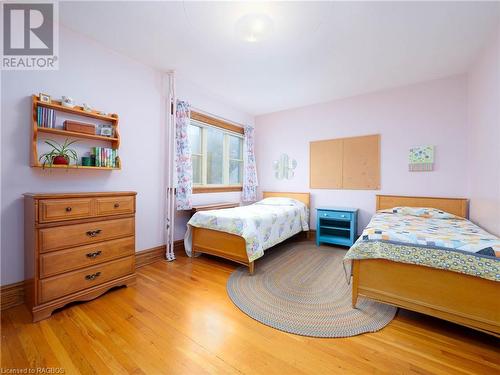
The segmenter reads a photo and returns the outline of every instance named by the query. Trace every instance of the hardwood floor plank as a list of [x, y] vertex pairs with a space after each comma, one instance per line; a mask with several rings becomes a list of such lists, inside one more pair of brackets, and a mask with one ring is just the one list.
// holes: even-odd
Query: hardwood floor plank
[[[4, 313], [2, 315], [1, 322], [2, 326], [1, 342], [0, 363], [6, 363], [13, 364], [16, 362], [10, 352], [9, 343], [14, 343], [14, 339], [12, 337], [14, 334], [8, 331], [8, 325], [7, 320]], [[6, 327], [5, 330], [3, 327]]]
[[[451, 339], [445, 341], [429, 337], [429, 335], [417, 334], [413, 331], [405, 329], [400, 329], [395, 331], [394, 338], [395, 342], [412, 342], [411, 350], [421, 354], [424, 348], [429, 351], [427, 359], [445, 366], [450, 367], [449, 363], [460, 363], [459, 359], [468, 361], [468, 367], [475, 373], [484, 373], [496, 369], [500, 373], [500, 367], [498, 363], [492, 362], [493, 358], [489, 360], [482, 356], [477, 356], [473, 354], [469, 354], [467, 348], [473, 349], [473, 345], [471, 345], [465, 341], [458, 341]], [[459, 373], [464, 370], [457, 366], [455, 371]], [[409, 350], [405, 346], [404, 351]]]
[[96, 312], [94, 306], [82, 305], [80, 309], [76, 313], [81, 323], [88, 327], [92, 327], [89, 333], [92, 338], [92, 342], [95, 342], [97, 347], [101, 348], [102, 347], [106, 348], [113, 357], [128, 374], [146, 374], [140, 367], [138, 363], [132, 355], [131, 351], [127, 350], [128, 346], [123, 341], [120, 335], [111, 335], [113, 328], [102, 320], [100, 312]]
[[[148, 351], [148, 355], [163, 362], [163, 370], [170, 374], [195, 373], [232, 373], [232, 371], [226, 371], [228, 366], [217, 359], [205, 354], [203, 348], [197, 343], [181, 334], [175, 327], [169, 326], [166, 321], [159, 318], [157, 313], [148, 309], [147, 304], [141, 304], [140, 309], [136, 309], [128, 304], [118, 301], [108, 308], [112, 314], [122, 318], [126, 316], [130, 327], [127, 329], [131, 332], [140, 331], [142, 336], [150, 345]], [[218, 371], [207, 371], [207, 368], [212, 368]]]
[[28, 310], [22, 305], [2, 312], [1, 368], [50, 367], [62, 367], [69, 374], [287, 374], [433, 374], [491, 374], [500, 372], [500, 340], [479, 332], [423, 315], [402, 310], [388, 326], [379, 332], [340, 339], [322, 339], [299, 336], [275, 330], [256, 321], [241, 312], [227, 296], [226, 283], [229, 276], [236, 267], [233, 263], [206, 256], [194, 259], [179, 256], [175, 262], [160, 261], [140, 268], [137, 273], [137, 286], [116, 289], [95, 300], [62, 309], [48, 319], [38, 323], [30, 323]]
[[30, 363], [30, 367], [40, 368], [59, 367], [59, 363], [47, 341], [42, 331], [40, 326], [28, 323], [31, 318], [29, 312], [25, 309], [19, 309], [17, 314], [11, 317], [13, 325], [19, 333], [19, 336], [21, 343]]
[[[19, 330], [15, 328], [14, 324], [11, 319], [13, 310], [22, 310], [24, 306], [18, 306], [2, 312], [1, 322], [2, 332], [2, 337], [6, 339], [2, 341], [2, 348], [1, 352], [3, 353], [4, 349], [4, 343], [5, 343], [6, 349], [10, 354], [7, 359], [11, 360], [6, 367], [19, 368], [25, 368], [29, 363], [19, 337]], [[3, 357], [2, 355], [2, 367], [4, 367]]]
[[[185, 285], [186, 291], [175, 305], [182, 309], [185, 301], [200, 301], [205, 308], [191, 314], [190, 320], [186, 325], [184, 321], [175, 321], [170, 316], [161, 314], [162, 318], [187, 335], [192, 335], [193, 331], [199, 333], [204, 339], [201, 344], [209, 350], [216, 353], [228, 363], [243, 363], [246, 358], [233, 357], [246, 352], [248, 347], [255, 346], [255, 342], [261, 341], [262, 334], [258, 331], [263, 329], [267, 332], [268, 328], [246, 316], [242, 325], [234, 327], [234, 331], [240, 333], [233, 342], [227, 342], [228, 338], [224, 338], [231, 350], [226, 351], [218, 346], [221, 340], [218, 333], [223, 331], [225, 327], [218, 327], [217, 324], [223, 324], [226, 328], [232, 324], [238, 324], [237, 320], [241, 318], [241, 313], [227, 298], [225, 291], [225, 278], [222, 288], [220, 284], [216, 286], [222, 298], [215, 298], [216, 292], [209, 287], [207, 282], [203, 288], [198, 289]], [[264, 353], [263, 357], [254, 359], [248, 363], [253, 367], [245, 370], [251, 372], [259, 367], [260, 362], [267, 363], [280, 360], [273, 352], [267, 353], [265, 347], [273, 347], [276, 343], [271, 341], [276, 340], [274, 332], [269, 338], [270, 342], [264, 341], [259, 351]], [[171, 294], [164, 295], [165, 291], [159, 283], [151, 286], [153, 293], [149, 296], [146, 292], [140, 297], [144, 299], [140, 305], [149, 305], [154, 295], [160, 302], [164, 296], [171, 296]], [[308, 363], [313, 360], [306, 355], [299, 358], [290, 358], [294, 355], [292, 350], [287, 361], [295, 361], [297, 366], [298, 361], [303, 360]], [[285, 359], [276, 370], [285, 371], [288, 363]], [[230, 320], [230, 314], [234, 315], [236, 321]], [[297, 372], [298, 366], [288, 370]], [[266, 372], [273, 373], [273, 369], [266, 369]], [[284, 336], [293, 336], [288, 334], [280, 332]], [[205, 297], [208, 287], [210, 293]], [[267, 356], [275, 357], [269, 361]], [[284, 347], [284, 354], [289, 348]], [[187, 310], [193, 309], [188, 305]], [[204, 313], [208, 308], [209, 314]], [[168, 301], [161, 301], [167, 304]]]
[[[131, 322], [132, 316], [127, 313], [124, 315], [115, 313], [108, 301], [99, 301], [99, 306], [93, 305], [88, 308], [90, 316], [102, 326], [107, 326], [110, 328], [105, 330], [106, 334], [110, 340], [110, 345], [114, 345], [116, 351], [120, 351], [138, 366], [141, 371], [147, 374], [152, 374], [161, 373], [167, 365], [162, 354], [154, 344], [144, 336], [144, 331], [135, 327]], [[102, 309], [106, 309], [106, 314], [101, 313]]]
[[103, 362], [93, 353], [92, 349], [88, 347], [88, 343], [82, 340], [80, 334], [76, 333], [70, 320], [67, 315], [67, 309], [53, 316], [49, 320], [50, 328], [68, 353], [75, 367], [77, 367], [82, 374], [98, 374], [100, 371], [105, 372], [107, 368]]
[[[65, 346], [61, 342], [55, 334], [50, 327], [50, 324], [48, 320], [45, 320], [41, 322], [40, 321], [39, 325], [44, 336], [48, 344], [51, 348], [55, 355], [58, 361], [57, 367], [64, 369], [66, 373], [71, 374], [81, 374], [80, 369], [76, 366], [72, 359], [72, 357]], [[31, 322], [26, 323], [31, 325]]]
[[113, 346], [106, 345], [100, 340], [99, 331], [95, 329], [95, 325], [92, 321], [81, 318], [85, 315], [82, 311], [80, 307], [67, 312], [72, 324], [67, 328], [71, 329], [72, 335], [76, 337], [78, 335], [85, 343], [85, 345], [92, 349], [91, 354], [95, 354], [110, 371], [114, 374], [129, 374], [127, 362], [119, 361], [119, 358], [115, 358], [113, 351]]

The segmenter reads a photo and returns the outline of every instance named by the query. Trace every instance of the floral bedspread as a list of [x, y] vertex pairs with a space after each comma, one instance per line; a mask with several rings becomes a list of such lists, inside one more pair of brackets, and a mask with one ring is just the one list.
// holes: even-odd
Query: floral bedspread
[[245, 239], [249, 261], [253, 261], [263, 256], [265, 250], [300, 232], [309, 230], [309, 213], [306, 205], [294, 199], [282, 198], [268, 198], [251, 205], [233, 208], [198, 212], [188, 221], [188, 229], [185, 239], [185, 246], [187, 254], [191, 257], [191, 226], [216, 230], [238, 235]]
[[471, 222], [457, 217], [451, 218], [431, 218], [387, 212], [378, 212], [374, 216], [358, 240], [351, 248], [345, 256], [345, 260], [381, 258], [399, 262], [421, 265], [458, 272], [493, 280], [500, 281], [500, 239], [483, 230]]

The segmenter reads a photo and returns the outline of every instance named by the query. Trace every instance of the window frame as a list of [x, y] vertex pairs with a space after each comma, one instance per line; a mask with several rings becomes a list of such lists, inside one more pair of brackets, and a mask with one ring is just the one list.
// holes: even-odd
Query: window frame
[[[243, 169], [243, 136], [244, 132], [243, 128], [213, 117], [193, 111], [191, 111], [191, 120], [196, 122], [189, 125], [198, 126], [201, 128], [201, 162], [202, 166], [201, 170], [202, 176], [202, 184], [193, 184], [193, 194], [204, 193], [242, 191], [242, 184], [206, 184], [207, 176], [206, 177], [207, 169], [205, 165], [206, 161], [206, 130], [203, 129], [211, 127], [222, 131], [224, 135], [223, 142], [223, 181], [229, 181], [229, 170], [230, 160], [240, 161]], [[235, 136], [242, 139], [241, 148], [242, 146], [242, 159], [234, 159], [230, 158], [229, 145], [229, 136]]]

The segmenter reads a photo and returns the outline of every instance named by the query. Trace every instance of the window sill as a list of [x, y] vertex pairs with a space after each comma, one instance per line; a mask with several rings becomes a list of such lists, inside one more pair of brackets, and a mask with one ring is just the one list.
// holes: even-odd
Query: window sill
[[242, 190], [242, 186], [197, 186], [193, 187], [193, 194], [207, 193], [226, 192], [241, 192]]

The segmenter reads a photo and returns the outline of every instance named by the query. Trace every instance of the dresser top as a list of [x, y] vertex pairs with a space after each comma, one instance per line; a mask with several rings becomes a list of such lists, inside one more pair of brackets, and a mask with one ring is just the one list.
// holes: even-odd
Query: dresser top
[[337, 211], [346, 212], [350, 212], [354, 213], [358, 211], [358, 209], [356, 208], [347, 207], [331, 206], [321, 206], [316, 208], [318, 210]]
[[91, 197], [114, 196], [126, 196], [135, 195], [138, 193], [131, 191], [109, 191], [107, 192], [77, 192], [55, 193], [26, 193], [22, 194], [26, 197], [29, 197], [37, 199], [46, 199], [67, 198], [76, 198]]

